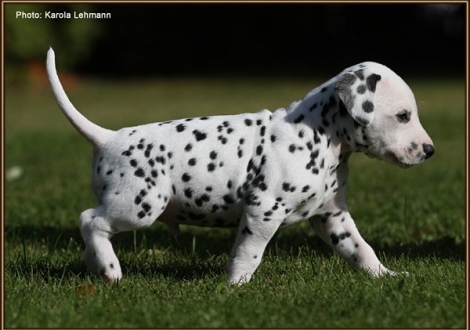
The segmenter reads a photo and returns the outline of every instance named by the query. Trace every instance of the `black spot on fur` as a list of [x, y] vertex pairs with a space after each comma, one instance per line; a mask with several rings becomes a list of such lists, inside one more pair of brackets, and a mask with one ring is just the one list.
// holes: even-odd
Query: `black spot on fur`
[[166, 161], [165, 157], [161, 156], [157, 156], [155, 159], [156, 162], [165, 165]]
[[304, 115], [302, 114], [298, 116], [294, 121], [295, 124], [297, 124], [301, 122], [304, 118]]
[[296, 188], [292, 186], [288, 183], [284, 182], [282, 185], [282, 189], [287, 192], [293, 192], [297, 189]]
[[226, 204], [231, 204], [235, 203], [235, 201], [233, 197], [229, 195], [225, 195], [224, 194], [223, 199]]
[[204, 194], [199, 197], [195, 199], [195, 202], [197, 206], [201, 207], [203, 204], [203, 203], [211, 201], [210, 200], [210, 199], [209, 195], [205, 194]]
[[145, 173], [143, 169], [142, 168], [138, 168], [134, 173], [135, 176], [140, 177], [144, 177], [145, 175]]
[[335, 245], [337, 245], [339, 242], [339, 236], [334, 233], [333, 232], [330, 236], [331, 242]]
[[150, 212], [148, 211], [152, 208], [151, 207], [148, 203], [142, 203], [142, 207], [146, 212]]
[[376, 74], [371, 74], [371, 75], [367, 77], [366, 81], [366, 85], [368, 89], [372, 92], [375, 92], [376, 88], [377, 81], [378, 82], [381, 78], [381, 76]]
[[243, 234], [253, 235], [252, 231], [246, 226], [245, 227], [242, 231], [242, 235]]
[[228, 140], [224, 136], [220, 135], [219, 137], [218, 135], [218, 140], [221, 141], [222, 144], [226, 144]]
[[187, 182], [191, 180], [191, 176], [187, 173], [184, 173], [182, 176], [182, 180], [183, 182]]
[[200, 132], [199, 130], [195, 130], [192, 132], [196, 139], [196, 141], [200, 141], [206, 139], [207, 135], [206, 133]]
[[211, 172], [215, 170], [216, 166], [214, 163], [209, 163], [207, 167], [208, 167], [208, 171]]
[[350, 232], [343, 232], [345, 233], [341, 233], [339, 236], [340, 239], [343, 240], [346, 238], [351, 236]]
[[260, 130], [260, 136], [264, 136], [265, 135], [266, 127], [267, 126], [262, 126]]
[[374, 104], [372, 102], [368, 101], [364, 101], [362, 105], [362, 109], [367, 113], [370, 113], [374, 111]]
[[192, 198], [192, 194], [193, 192], [191, 188], [186, 188], [184, 191], [184, 195], [188, 198]]
[[185, 125], [181, 124], [177, 125], [176, 128], [177, 132], [183, 132], [185, 129], [186, 128]]

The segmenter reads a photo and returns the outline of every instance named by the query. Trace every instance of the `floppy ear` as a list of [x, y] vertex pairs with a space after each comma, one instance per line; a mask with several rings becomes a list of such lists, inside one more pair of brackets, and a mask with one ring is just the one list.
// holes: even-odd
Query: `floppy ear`
[[366, 127], [373, 121], [374, 115], [375, 93], [377, 82], [381, 79], [380, 75], [368, 72], [363, 69], [359, 69], [359, 70], [341, 73], [335, 83], [335, 90], [344, 105], [346, 110], [359, 125]]

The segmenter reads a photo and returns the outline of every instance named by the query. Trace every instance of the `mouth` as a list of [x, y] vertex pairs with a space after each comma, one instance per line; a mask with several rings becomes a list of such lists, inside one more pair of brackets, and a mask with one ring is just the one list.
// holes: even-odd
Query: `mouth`
[[403, 168], [409, 168], [415, 165], [416, 164], [412, 164], [406, 163], [399, 159], [395, 154], [391, 152], [388, 152], [384, 154], [383, 159], [385, 161]]

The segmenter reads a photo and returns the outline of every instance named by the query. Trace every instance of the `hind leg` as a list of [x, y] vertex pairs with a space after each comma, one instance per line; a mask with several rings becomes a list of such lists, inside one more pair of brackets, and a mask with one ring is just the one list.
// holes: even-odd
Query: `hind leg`
[[[94, 178], [93, 187], [101, 205], [84, 211], [79, 218], [79, 227], [86, 246], [84, 253], [84, 259], [90, 271], [95, 274], [103, 276], [109, 283], [122, 279], [121, 266], [116, 255], [117, 245], [112, 239], [114, 235], [123, 232], [141, 229], [150, 226], [162, 213], [167, 207], [170, 197], [166, 192], [171, 191], [168, 179], [158, 181], [158, 187], [156, 181], [145, 176], [146, 170], [139, 168], [134, 175], [129, 175], [126, 168], [116, 170], [116, 168], [106, 167], [105, 159], [101, 164], [101, 173], [111, 173], [103, 178], [99, 176]], [[135, 179], [143, 174], [145, 178], [142, 182]], [[118, 175], [113, 177], [113, 173]]]
[[86, 246], [83, 257], [88, 269], [94, 274], [103, 276], [109, 282], [113, 282], [121, 279], [122, 273], [119, 261], [114, 251], [111, 239], [114, 234], [109, 219], [106, 218], [102, 205], [98, 207], [84, 211], [79, 218], [79, 225], [82, 236]]
[[171, 152], [164, 152], [166, 147], [162, 144], [156, 149], [150, 138], [155, 135], [142, 128], [139, 133], [135, 130], [128, 134], [127, 130], [121, 131], [112, 139], [94, 149], [92, 187], [100, 206], [84, 211], [80, 216], [79, 225], [86, 248], [84, 254], [85, 261], [91, 271], [96, 274], [101, 275], [108, 281], [115, 281], [121, 279], [122, 275], [121, 267], [111, 240], [115, 234], [145, 228], [151, 225], [162, 213], [166, 208], [172, 196], [171, 179], [166, 173], [170, 172], [171, 165], [169, 160]]
[[[79, 225], [82, 236], [86, 246], [84, 253], [84, 259], [90, 271], [95, 274], [103, 276], [107, 282], [113, 282], [122, 279], [122, 273], [120, 264], [115, 252], [117, 246], [113, 246], [112, 237], [120, 232], [135, 230], [150, 226], [166, 207], [166, 203], [159, 206], [155, 204], [153, 213], [149, 212], [144, 216], [140, 215], [134, 207], [127, 207], [128, 212], [124, 209], [119, 210], [116, 214], [116, 208], [106, 208], [102, 205], [95, 208], [84, 211], [79, 218]], [[144, 208], [149, 210], [153, 208], [149, 205]], [[112, 210], [109, 212], [105, 211], [108, 209]]]

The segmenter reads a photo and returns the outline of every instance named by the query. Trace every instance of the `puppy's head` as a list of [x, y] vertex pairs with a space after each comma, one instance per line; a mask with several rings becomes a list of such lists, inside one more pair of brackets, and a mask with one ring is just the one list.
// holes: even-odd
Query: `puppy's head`
[[420, 163], [434, 154], [433, 142], [420, 123], [415, 98], [410, 88], [400, 77], [388, 68], [380, 64], [372, 62], [366, 62], [345, 70], [340, 74], [335, 82], [335, 90], [341, 101], [340, 110], [352, 117], [356, 125], [355, 132], [361, 141], [362, 151], [368, 155], [402, 167], [409, 167]]

